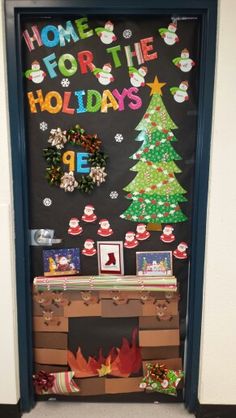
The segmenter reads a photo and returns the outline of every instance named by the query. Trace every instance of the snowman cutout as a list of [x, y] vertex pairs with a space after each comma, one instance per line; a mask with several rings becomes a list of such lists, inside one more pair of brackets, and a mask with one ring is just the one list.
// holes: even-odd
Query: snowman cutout
[[110, 228], [110, 224], [108, 220], [106, 219], [101, 219], [99, 223], [100, 227], [97, 232], [97, 234], [103, 237], [107, 237], [113, 234], [113, 230]]
[[146, 224], [138, 224], [136, 228], [136, 238], [137, 240], [142, 241], [148, 239], [150, 236], [150, 231], [149, 233], [146, 229]]
[[25, 74], [26, 78], [37, 84], [39, 84], [43, 82], [46, 75], [46, 73], [42, 70], [40, 69], [40, 65], [38, 61], [34, 61], [31, 66], [31, 69], [26, 71]]
[[174, 228], [170, 225], [166, 225], [163, 229], [163, 232], [161, 236], [160, 237], [161, 241], [165, 243], [170, 243], [174, 241], [175, 239], [175, 235], [173, 233]]
[[138, 69], [137, 69], [134, 67], [129, 67], [129, 71], [130, 83], [133, 85], [131, 86], [138, 87], [145, 86], [145, 77], [147, 73], [147, 67], [143, 66]]
[[85, 222], [90, 223], [96, 221], [97, 217], [94, 212], [95, 209], [93, 205], [87, 204], [84, 209], [84, 214], [82, 216], [82, 220]]
[[82, 251], [82, 254], [86, 256], [92, 256], [96, 254], [96, 249], [94, 247], [94, 241], [91, 239], [86, 239], [86, 241], [84, 243], [84, 247]]
[[172, 61], [176, 67], [177, 66], [182, 72], [189, 72], [195, 64], [195, 62], [189, 57], [189, 53], [188, 49], [185, 48], [185, 49], [181, 51], [181, 56], [173, 59]]
[[181, 242], [177, 247], [177, 249], [173, 251], [173, 254], [175, 258], [180, 259], [185, 259], [187, 258], [187, 254], [186, 250], [188, 247], [187, 243], [183, 242]]
[[170, 91], [173, 96], [174, 96], [174, 100], [179, 103], [182, 103], [188, 100], [189, 100], [189, 96], [187, 92], [189, 84], [188, 85], [188, 81], [184, 81], [180, 83], [179, 87], [174, 87], [170, 88]]
[[98, 80], [100, 84], [104, 85], [108, 85], [115, 80], [114, 79], [114, 78], [112, 74], [111, 75], [111, 70], [112, 68], [110, 63], [107, 63], [106, 65], [105, 63], [101, 69], [99, 68], [94, 67], [92, 71]]
[[104, 26], [104, 29], [103, 27], [99, 27], [95, 29], [95, 31], [100, 38], [101, 42], [105, 44], [110, 44], [117, 39], [117, 38], [113, 31], [114, 30], [114, 26], [112, 22], [111, 21], [107, 21]]
[[138, 246], [139, 244], [138, 240], [135, 237], [135, 233], [131, 231], [129, 231], [125, 234], [125, 238], [124, 247], [128, 249], [132, 249]]
[[69, 226], [68, 233], [69, 234], [74, 236], [79, 235], [83, 232], [83, 228], [79, 225], [79, 219], [77, 218], [71, 218], [69, 222]]
[[177, 24], [174, 22], [173, 22], [169, 24], [168, 28], [160, 28], [159, 31], [160, 34], [166, 44], [172, 46], [170, 45], [174, 45], [177, 42], [179, 42], [179, 39], [175, 32], [176, 32], [177, 28]]

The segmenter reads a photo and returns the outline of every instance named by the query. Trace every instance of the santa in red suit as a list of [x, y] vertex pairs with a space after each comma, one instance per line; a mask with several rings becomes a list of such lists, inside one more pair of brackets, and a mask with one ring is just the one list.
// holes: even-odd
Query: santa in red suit
[[176, 250], [174, 250], [173, 255], [178, 259], [185, 259], [187, 258], [187, 254], [186, 250], [188, 247], [188, 245], [184, 242], [180, 242], [182, 243], [178, 243], [180, 244], [178, 245]]
[[171, 225], [167, 225], [163, 228], [163, 232], [161, 236], [160, 237], [161, 241], [165, 243], [170, 243], [174, 241], [175, 239], [175, 235], [172, 233], [174, 229]]
[[97, 232], [98, 234], [99, 235], [103, 237], [107, 237], [113, 234], [113, 230], [110, 227], [109, 221], [106, 219], [101, 219], [99, 223], [100, 227]]
[[142, 224], [138, 224], [136, 228], [136, 239], [141, 241], [144, 240], [148, 239], [150, 236], [150, 231], [149, 233], [146, 229], [146, 225], [141, 223]]
[[91, 239], [87, 239], [84, 243], [84, 247], [82, 251], [82, 254], [88, 256], [92, 256], [96, 254], [96, 249], [94, 247], [94, 241]]
[[130, 249], [137, 247], [139, 243], [138, 244], [138, 240], [135, 237], [135, 233], [131, 231], [128, 231], [125, 235], [125, 239], [124, 246], [125, 248]]
[[89, 204], [87, 205], [86, 205], [84, 209], [84, 213], [82, 217], [82, 219], [84, 222], [88, 222], [88, 223], [96, 221], [97, 217], [94, 213], [95, 207], [94, 209], [93, 205]]
[[77, 235], [81, 234], [83, 232], [83, 228], [79, 225], [79, 219], [77, 218], [71, 218], [69, 222], [69, 225], [68, 234], [76, 236]]

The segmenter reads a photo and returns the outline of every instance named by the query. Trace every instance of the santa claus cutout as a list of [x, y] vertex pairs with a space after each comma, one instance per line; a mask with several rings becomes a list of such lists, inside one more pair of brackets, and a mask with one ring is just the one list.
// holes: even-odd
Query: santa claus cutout
[[79, 219], [77, 218], [71, 218], [69, 222], [69, 225], [68, 234], [76, 236], [77, 235], [81, 234], [83, 232], [83, 228], [79, 225]]
[[97, 232], [98, 234], [99, 235], [103, 237], [107, 237], [113, 234], [113, 230], [110, 228], [110, 224], [108, 220], [106, 219], [101, 219], [99, 223], [100, 227]]
[[178, 243], [180, 244], [178, 245], [176, 250], [174, 250], [173, 255], [176, 257], [174, 258], [181, 259], [185, 259], [187, 258], [187, 254], [186, 250], [188, 247], [188, 245], [184, 242], [180, 242], [182, 243]]
[[87, 239], [84, 243], [84, 247], [82, 251], [82, 254], [86, 256], [92, 256], [96, 254], [96, 249], [94, 247], [94, 241], [91, 239]]
[[138, 224], [136, 228], [136, 239], [140, 241], [148, 239], [150, 236], [150, 231], [149, 233], [146, 229], [146, 225], [141, 223], [142, 224]]
[[84, 210], [84, 214], [82, 216], [82, 221], [90, 223], [96, 221], [97, 217], [95, 213], [94, 212], [95, 209], [93, 205], [89, 204], [85, 206]]
[[135, 233], [131, 231], [128, 231], [125, 235], [125, 239], [124, 246], [125, 248], [130, 249], [137, 247], [139, 243], [138, 244], [138, 240], [135, 237]]
[[161, 236], [160, 237], [161, 241], [165, 243], [170, 243], [174, 241], [175, 239], [175, 235], [172, 233], [174, 229], [171, 225], [167, 225], [163, 228], [163, 232]]

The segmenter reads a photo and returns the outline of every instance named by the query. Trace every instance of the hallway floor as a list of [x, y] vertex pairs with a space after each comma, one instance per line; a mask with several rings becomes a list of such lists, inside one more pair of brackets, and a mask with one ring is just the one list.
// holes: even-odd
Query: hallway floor
[[39, 402], [34, 409], [28, 414], [23, 415], [24, 418], [48, 418], [76, 418], [80, 417], [87, 418], [141, 418], [145, 417], [152, 418], [174, 418], [193, 417], [185, 409], [183, 404], [121, 404], [109, 403], [111, 404], [103, 403], [80, 403], [56, 402], [50, 401], [52, 402]]

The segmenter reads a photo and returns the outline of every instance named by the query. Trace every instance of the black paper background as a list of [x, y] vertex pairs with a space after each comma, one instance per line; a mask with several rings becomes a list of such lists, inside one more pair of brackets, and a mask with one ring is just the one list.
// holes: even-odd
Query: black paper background
[[[187, 222], [174, 224], [176, 240], [173, 244], [165, 244], [160, 241], [160, 232], [153, 232], [150, 239], [141, 243], [135, 250], [124, 250], [125, 274], [135, 274], [136, 270], [135, 255], [136, 251], [162, 250], [174, 250], [180, 241], [186, 241], [189, 245], [189, 253], [191, 253], [191, 221], [195, 156], [195, 148], [197, 129], [197, 111], [199, 80], [200, 40], [200, 19], [178, 21], [177, 33], [181, 41], [172, 46], [165, 45], [158, 32], [158, 28], [167, 27], [171, 20], [171, 16], [88, 16], [90, 29], [103, 25], [108, 19], [113, 22], [117, 41], [109, 45], [104, 45], [96, 34], [88, 39], [67, 43], [65, 47], [48, 48], [43, 46], [30, 52], [22, 40], [23, 72], [30, 68], [33, 61], [38, 60], [41, 65], [41, 69], [45, 69], [42, 59], [55, 51], [57, 59], [66, 52], [76, 56], [79, 51], [88, 50], [93, 52], [95, 65], [101, 68], [104, 63], [110, 62], [115, 81], [108, 86], [102, 86], [90, 72], [84, 75], [80, 73], [79, 65], [76, 74], [69, 78], [70, 84], [66, 89], [61, 86], [61, 80], [65, 77], [56, 69], [58, 76], [51, 80], [48, 74], [43, 83], [37, 85], [24, 78], [26, 135], [30, 209], [29, 228], [48, 228], [55, 229], [55, 236], [64, 240], [60, 248], [78, 247], [82, 250], [85, 239], [92, 238], [96, 241], [107, 240], [97, 235], [98, 225], [81, 223], [85, 231], [82, 235], [74, 237], [67, 234], [68, 224], [71, 217], [81, 218], [85, 204], [94, 204], [98, 220], [105, 217], [109, 220], [114, 233], [108, 240], [123, 240], [127, 231], [136, 229], [136, 223], [123, 220], [119, 217], [131, 203], [125, 197], [126, 193], [122, 190], [137, 174], [129, 170], [136, 163], [129, 158], [142, 144], [134, 140], [138, 133], [135, 129], [146, 111], [151, 99], [149, 87], [140, 87], [138, 95], [142, 98], [143, 104], [139, 110], [133, 111], [126, 104], [124, 112], [108, 109], [108, 113], [86, 113], [71, 115], [60, 113], [54, 115], [47, 112], [30, 113], [27, 96], [27, 92], [42, 89], [44, 95], [51, 90], [57, 91], [63, 96], [63, 91], [71, 91], [82, 90], [94, 89], [101, 92], [107, 88], [111, 90], [117, 88], [120, 92], [125, 88], [131, 87], [129, 80], [127, 64], [123, 47], [127, 45], [131, 45], [143, 38], [154, 36], [154, 51], [158, 51], [158, 59], [146, 62], [148, 72], [145, 81], [151, 83], [156, 75], [160, 82], [167, 82], [166, 86], [162, 89], [163, 94], [162, 98], [168, 113], [179, 128], [173, 131], [179, 141], [172, 144], [182, 159], [176, 163], [183, 172], [176, 176], [181, 186], [189, 192], [185, 195], [189, 201], [180, 205], [182, 210], [189, 217]], [[59, 188], [49, 186], [45, 178], [46, 165], [42, 155], [43, 148], [47, 147], [50, 129], [59, 127], [63, 130], [73, 127], [77, 122], [90, 133], [97, 133], [103, 142], [103, 147], [110, 157], [107, 167], [108, 176], [105, 183], [89, 195], [82, 194], [78, 191], [66, 193]], [[186, 311], [189, 260], [179, 260], [173, 259], [174, 274], [179, 281], [181, 298], [180, 305], [180, 316], [184, 322]], [[67, 20], [73, 21], [82, 16], [74, 15], [62, 18], [45, 16], [37, 19], [29, 18], [22, 22], [22, 31], [36, 24], [40, 29], [48, 24], [65, 26]], [[178, 57], [183, 48], [189, 48], [190, 56], [197, 64], [189, 73], [182, 73], [172, 62], [173, 58]], [[188, 80], [190, 101], [180, 104], [174, 101], [169, 89], [173, 86], [178, 86], [182, 80]], [[31, 262], [32, 278], [37, 275], [43, 275], [42, 247], [31, 247]], [[97, 274], [97, 256], [89, 257], [81, 256], [81, 275]], [[123, 51], [121, 57], [122, 67], [115, 69], [111, 57], [105, 49], [120, 44]], [[94, 338], [93, 329], [90, 327], [90, 336], [87, 340], [92, 350]], [[130, 29], [133, 36], [129, 39], [124, 39], [123, 34], [124, 29]], [[46, 197], [51, 198], [53, 203], [50, 207], [45, 207], [42, 200]], [[114, 138], [116, 133], [121, 133], [124, 138], [123, 143], [117, 143]], [[39, 130], [39, 125], [43, 120], [48, 124], [48, 131]], [[110, 199], [110, 191], [117, 191], [119, 195], [118, 199]], [[104, 338], [104, 347], [106, 351], [114, 344], [109, 344], [109, 339]], [[69, 106], [77, 105], [75, 96]], [[134, 58], [134, 67], [139, 67]], [[118, 336], [123, 335], [119, 328]], [[99, 329], [106, 334], [106, 329]], [[119, 326], [122, 326], [123, 318]]]

